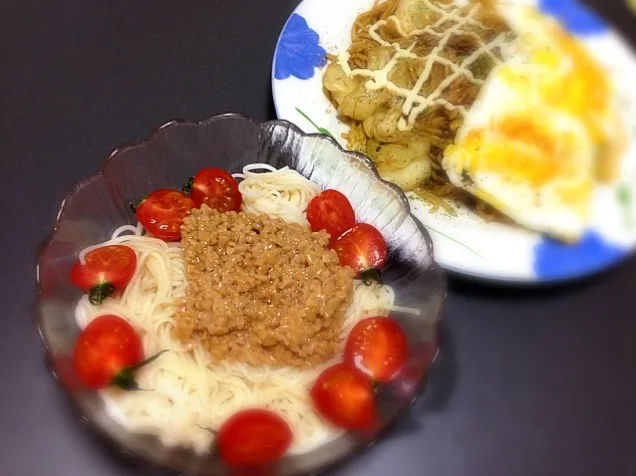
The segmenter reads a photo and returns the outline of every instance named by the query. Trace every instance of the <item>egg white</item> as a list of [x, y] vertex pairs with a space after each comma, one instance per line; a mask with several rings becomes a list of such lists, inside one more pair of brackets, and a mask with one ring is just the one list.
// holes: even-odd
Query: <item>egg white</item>
[[[563, 71], [571, 67], [571, 60], [550, 45], [551, 21], [526, 8], [507, 8], [504, 13], [511, 25], [519, 34], [519, 40], [507, 60], [492, 71], [456, 136], [455, 143], [445, 151], [443, 166], [451, 182], [491, 205], [521, 225], [569, 242], [577, 241], [582, 235], [590, 216], [596, 165], [597, 147], [582, 119], [567, 111], [554, 108], [541, 92], [543, 85], [569, 87], [563, 81]], [[506, 121], [517, 121], [521, 124], [528, 124], [527, 131], [501, 133], [502, 123], [506, 129]], [[528, 180], [520, 157], [529, 158], [535, 174], [541, 176], [540, 180]], [[549, 152], [542, 153], [541, 143], [550, 142]], [[553, 62], [547, 65], [543, 58], [550, 58]]]

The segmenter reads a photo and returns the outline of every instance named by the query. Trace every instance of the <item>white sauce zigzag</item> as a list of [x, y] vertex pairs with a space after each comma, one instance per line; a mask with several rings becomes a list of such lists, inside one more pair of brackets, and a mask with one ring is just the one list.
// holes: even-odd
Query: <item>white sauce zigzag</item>
[[[441, 97], [443, 92], [459, 77], [464, 76], [474, 83], [480, 85], [484, 82], [475, 77], [468, 67], [484, 54], [489, 55], [498, 65], [502, 62], [493, 52], [497, 47], [503, 52], [503, 47], [507, 45], [505, 32], [487, 44], [477, 33], [461, 30], [466, 25], [471, 24], [486, 29], [488, 28], [473, 18], [482, 6], [478, 3], [472, 6], [465, 15], [461, 15], [465, 9], [454, 4], [436, 5], [429, 0], [423, 0], [429, 8], [441, 16], [432, 27], [428, 26], [422, 29], [405, 32], [398, 17], [391, 15], [385, 20], [380, 20], [369, 27], [369, 36], [380, 45], [393, 48], [395, 52], [390, 61], [380, 70], [372, 70], [364, 68], [351, 69], [348, 62], [350, 57], [349, 53], [343, 52], [338, 55], [338, 63], [348, 77], [357, 76], [370, 78], [364, 85], [368, 90], [376, 90], [384, 88], [405, 99], [402, 111], [403, 116], [398, 120], [398, 130], [405, 131], [412, 128], [418, 116], [429, 107], [439, 105], [451, 110], [458, 110], [464, 117], [468, 112], [465, 107], [453, 104]], [[390, 43], [379, 36], [378, 29], [391, 21], [395, 26], [397, 32], [402, 38], [427, 33], [440, 38], [438, 45], [425, 57], [425, 66], [412, 89], [402, 88], [388, 79], [389, 74], [401, 58], [419, 58], [413, 51], [415, 42], [406, 49], [401, 48], [397, 42]], [[468, 35], [478, 40], [479, 48], [458, 65], [439, 55], [453, 35]], [[452, 72], [429, 96], [421, 96], [419, 92], [430, 76], [435, 63], [450, 67]], [[453, 26], [442, 32], [434, 30], [448, 22], [454, 22]]]

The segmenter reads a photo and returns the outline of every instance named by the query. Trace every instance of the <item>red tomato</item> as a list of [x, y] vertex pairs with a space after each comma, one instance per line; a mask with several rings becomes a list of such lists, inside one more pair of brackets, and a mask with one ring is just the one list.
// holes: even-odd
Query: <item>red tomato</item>
[[372, 386], [371, 381], [354, 368], [344, 363], [339, 363], [322, 372], [312, 387], [310, 393], [315, 406], [319, 413], [334, 424], [345, 429], [364, 429], [373, 424], [376, 414], [375, 396]]
[[377, 382], [388, 382], [395, 379], [408, 360], [408, 341], [405, 333], [398, 323], [391, 318], [377, 317], [370, 317], [362, 320], [355, 325], [348, 337], [345, 348], [344, 357], [345, 362], [357, 368]]
[[129, 246], [119, 245], [109, 245], [94, 249], [85, 255], [85, 264], [83, 265], [78, 261], [71, 270], [70, 276], [71, 282], [89, 294], [89, 299], [92, 304], [99, 305], [107, 297], [113, 293], [124, 289], [130, 281], [135, 271], [137, 260], [135, 252]]
[[270, 411], [259, 409], [243, 410], [233, 415], [223, 424], [218, 433], [217, 440], [217, 446], [221, 457], [225, 463], [231, 466], [246, 467], [252, 467], [266, 465], [274, 462], [284, 456], [291, 444], [293, 436], [290, 427], [281, 417]]
[[307, 209], [307, 218], [310, 224], [312, 231], [316, 232], [324, 229], [334, 240], [344, 232], [355, 224], [355, 214], [353, 209], [347, 198], [341, 193], [335, 190], [328, 189], [322, 192], [311, 200]]
[[181, 227], [184, 219], [195, 206], [193, 200], [187, 195], [180, 191], [168, 189], [160, 189], [152, 192], [137, 206], [136, 213], [138, 219], [144, 228], [158, 238], [167, 241], [178, 241], [181, 237]]
[[363, 273], [373, 270], [380, 270], [386, 262], [388, 250], [387, 245], [382, 235], [376, 228], [371, 225], [363, 223], [358, 223], [346, 231], [336, 239], [332, 247], [337, 252], [341, 266], [349, 266], [357, 273], [357, 277], [361, 277]]
[[142, 362], [144, 355], [141, 339], [130, 324], [119, 316], [106, 314], [95, 318], [81, 333], [76, 343], [74, 351], [74, 363], [77, 376], [84, 385], [92, 389], [99, 389], [114, 385], [127, 389], [138, 389], [132, 371], [157, 357], [156, 356]]
[[218, 212], [240, 211], [242, 200], [242, 196], [238, 188], [238, 183], [227, 171], [217, 168], [207, 168], [199, 171], [195, 176], [193, 180], [190, 192], [196, 206], [199, 207], [204, 203], [211, 208], [220, 211]]

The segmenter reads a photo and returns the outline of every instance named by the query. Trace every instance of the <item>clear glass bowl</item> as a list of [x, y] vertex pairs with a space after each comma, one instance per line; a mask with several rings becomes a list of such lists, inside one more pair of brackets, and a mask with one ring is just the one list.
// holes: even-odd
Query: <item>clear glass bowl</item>
[[53, 232], [43, 241], [38, 253], [37, 277], [38, 281], [37, 321], [51, 370], [81, 416], [123, 452], [158, 466], [194, 476], [219, 476], [228, 473], [214, 452], [202, 457], [187, 449], [165, 447], [153, 436], [129, 433], [109, 418], [98, 395], [81, 387], [72, 377], [72, 349], [79, 330], [72, 315], [81, 292], [68, 281], [69, 272], [81, 248], [107, 240], [114, 229], [123, 224], [133, 224], [137, 221], [128, 203], [136, 203], [153, 189], [178, 186], [199, 169], [212, 166], [238, 171], [247, 163], [262, 162], [278, 167], [290, 166], [323, 188], [337, 189], [349, 198], [360, 221], [372, 224], [382, 232], [389, 246], [389, 260], [384, 272], [384, 280], [396, 289], [396, 304], [421, 309], [420, 316], [395, 313], [408, 335], [411, 352], [406, 369], [398, 380], [382, 387], [378, 395], [380, 421], [376, 428], [364, 434], [350, 432], [312, 452], [284, 458], [276, 468], [279, 476], [314, 474], [332, 467], [379, 440], [396, 420], [407, 411], [424, 390], [428, 370], [438, 351], [438, 331], [442, 305], [446, 296], [446, 279], [440, 268], [434, 263], [431, 239], [422, 225], [411, 215], [407, 198], [398, 188], [380, 179], [370, 161], [362, 155], [344, 151], [330, 138], [317, 134], [305, 134], [286, 120], [261, 123], [236, 114], [224, 114], [199, 123], [171, 122], [160, 127], [144, 143], [117, 148], [105, 162], [100, 172], [76, 185], [61, 205]]

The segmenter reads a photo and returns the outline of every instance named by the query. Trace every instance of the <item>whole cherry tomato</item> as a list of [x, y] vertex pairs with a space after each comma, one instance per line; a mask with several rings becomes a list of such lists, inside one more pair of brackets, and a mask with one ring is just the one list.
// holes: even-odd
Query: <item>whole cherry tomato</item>
[[121, 317], [110, 314], [105, 314], [97, 317], [86, 326], [80, 334], [76, 343], [74, 351], [74, 362], [76, 374], [81, 383], [85, 386], [92, 389], [102, 389], [114, 385], [126, 390], [139, 389], [134, 377], [134, 371], [156, 359], [161, 353], [144, 360], [143, 346], [140, 337], [129, 323]]
[[346, 230], [352, 227], [355, 223], [355, 213], [348, 199], [341, 193], [335, 190], [327, 189], [312, 199], [309, 204], [307, 210], [307, 217], [312, 231], [316, 232], [324, 229], [334, 240]]
[[78, 262], [71, 268], [70, 279], [74, 284], [89, 294], [89, 299], [92, 304], [97, 305], [101, 304], [104, 299], [115, 292], [121, 291], [127, 286], [135, 272], [137, 260], [135, 252], [130, 247], [122, 245], [109, 245], [94, 249], [87, 253], [84, 258], [85, 264]]
[[284, 419], [271, 411], [260, 409], [251, 409], [238, 412], [233, 415], [223, 424], [218, 433], [216, 441], [220, 456], [227, 465], [238, 467], [254, 467], [271, 464], [284, 456], [291, 444], [293, 438], [291, 429]]
[[358, 223], [347, 230], [336, 239], [332, 247], [336, 252], [342, 266], [347, 266], [351, 268], [356, 272], [357, 277], [365, 279], [365, 275], [379, 272], [386, 262], [388, 251], [387, 245], [382, 235], [376, 228], [371, 225], [363, 223]]
[[375, 396], [370, 379], [366, 377], [349, 364], [339, 363], [324, 370], [317, 379], [312, 387], [310, 392], [314, 405], [320, 414], [334, 424], [344, 429], [365, 429], [374, 423], [376, 416], [376, 409]]
[[184, 219], [195, 206], [193, 199], [181, 191], [168, 189], [160, 189], [152, 192], [137, 206], [136, 211], [137, 218], [144, 228], [157, 238], [167, 241], [178, 241], [181, 237], [181, 227]]
[[190, 191], [193, 201], [198, 208], [204, 203], [211, 208], [220, 211], [218, 212], [240, 211], [242, 200], [242, 196], [238, 188], [238, 184], [231, 174], [224, 170], [219, 168], [206, 168], [198, 172], [193, 179]]
[[344, 357], [345, 362], [352, 365], [378, 382], [388, 382], [395, 379], [408, 360], [408, 341], [405, 333], [398, 323], [389, 317], [370, 317], [362, 320], [355, 325], [348, 337], [345, 348]]

